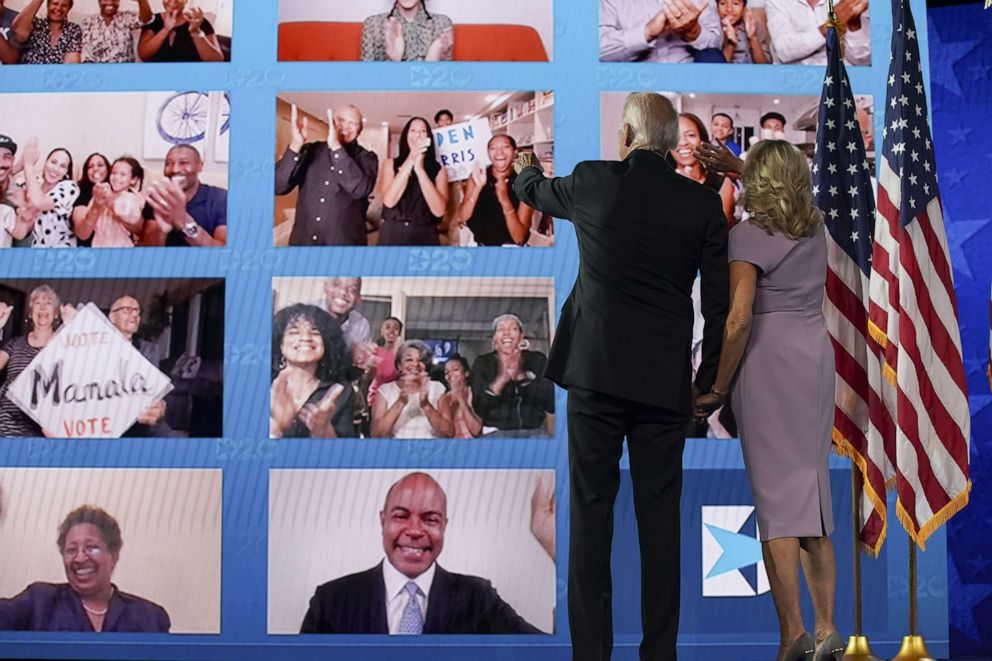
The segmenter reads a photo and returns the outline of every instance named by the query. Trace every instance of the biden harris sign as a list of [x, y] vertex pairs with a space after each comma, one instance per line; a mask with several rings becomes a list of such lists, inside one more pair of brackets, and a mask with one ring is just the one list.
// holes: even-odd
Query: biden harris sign
[[11, 385], [6, 394], [19, 408], [41, 426], [47, 435], [57, 437], [119, 438], [150, 405], [164, 397], [173, 387], [170, 380], [134, 348], [93, 303], [88, 303], [52, 339], [35, 357]]
[[490, 162], [488, 155], [488, 143], [492, 136], [489, 120], [484, 117], [435, 129], [433, 130], [439, 163], [447, 170], [449, 181], [459, 181], [467, 179], [479, 165], [488, 166]]

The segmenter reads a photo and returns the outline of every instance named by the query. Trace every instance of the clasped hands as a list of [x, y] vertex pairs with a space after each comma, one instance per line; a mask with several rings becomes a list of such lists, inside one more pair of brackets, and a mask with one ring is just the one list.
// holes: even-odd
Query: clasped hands
[[698, 421], [703, 421], [724, 404], [726, 399], [726, 394], [718, 393], [711, 391], [703, 394], [695, 385], [692, 387], [693, 415]]
[[701, 31], [698, 21], [699, 16], [705, 8], [708, 0], [704, 0], [698, 5], [692, 0], [665, 0], [664, 6], [645, 26], [644, 35], [645, 41], [650, 42], [667, 33], [671, 32], [681, 37], [683, 41], [690, 42], [698, 38]]

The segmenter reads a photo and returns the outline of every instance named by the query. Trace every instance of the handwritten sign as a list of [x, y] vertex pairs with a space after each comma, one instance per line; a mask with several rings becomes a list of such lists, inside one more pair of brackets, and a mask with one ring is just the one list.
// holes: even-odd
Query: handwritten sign
[[488, 119], [479, 118], [473, 120], [434, 129], [434, 137], [438, 159], [441, 165], [446, 168], [449, 181], [459, 181], [467, 179], [480, 162], [487, 167], [490, 163], [487, 146], [492, 135]]
[[170, 380], [134, 348], [93, 303], [88, 303], [67, 325], [63, 327], [35, 357], [11, 385], [5, 395], [51, 435], [57, 437], [118, 438], [134, 424], [140, 414], [156, 401], [161, 400], [173, 387]]

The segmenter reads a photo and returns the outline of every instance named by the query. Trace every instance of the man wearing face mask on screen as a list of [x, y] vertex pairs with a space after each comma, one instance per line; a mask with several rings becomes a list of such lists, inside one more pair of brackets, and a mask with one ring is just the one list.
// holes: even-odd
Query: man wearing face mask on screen
[[309, 135], [308, 118], [298, 112], [294, 104], [291, 109], [291, 141], [286, 151], [276, 165], [275, 193], [282, 196], [298, 189], [294, 223], [289, 242], [293, 246], [351, 245], [367, 246], [366, 217], [370, 195], [375, 185], [378, 172], [378, 158], [375, 153], [359, 145], [358, 140], [363, 128], [363, 118], [360, 110], [352, 105], [327, 110], [329, 132], [326, 142], [306, 142]]

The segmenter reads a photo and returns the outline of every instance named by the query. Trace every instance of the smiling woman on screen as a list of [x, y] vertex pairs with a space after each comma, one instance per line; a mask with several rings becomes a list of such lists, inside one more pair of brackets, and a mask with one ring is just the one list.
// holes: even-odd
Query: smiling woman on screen
[[99, 508], [84, 505], [70, 512], [59, 527], [57, 542], [68, 583], [33, 583], [17, 596], [0, 600], [0, 630], [168, 633], [171, 624], [167, 613], [160, 605], [121, 591], [111, 581], [123, 544], [119, 525], [111, 515]]

